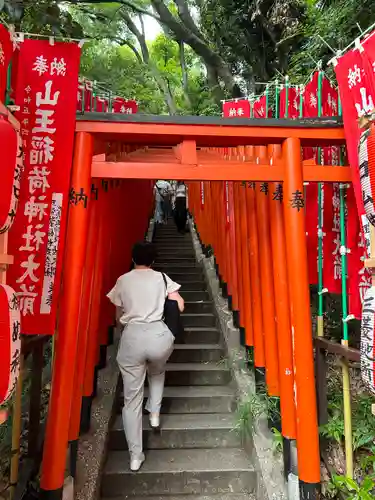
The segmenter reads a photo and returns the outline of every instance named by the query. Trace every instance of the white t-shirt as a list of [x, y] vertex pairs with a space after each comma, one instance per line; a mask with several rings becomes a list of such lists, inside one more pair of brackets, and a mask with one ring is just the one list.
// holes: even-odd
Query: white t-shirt
[[162, 320], [166, 295], [180, 290], [180, 285], [174, 282], [166, 275], [167, 289], [166, 289], [162, 274], [151, 269], [136, 269], [119, 277], [113, 289], [106, 295], [115, 306], [122, 308], [123, 314], [120, 319], [121, 324], [125, 325], [132, 323], [150, 323]]

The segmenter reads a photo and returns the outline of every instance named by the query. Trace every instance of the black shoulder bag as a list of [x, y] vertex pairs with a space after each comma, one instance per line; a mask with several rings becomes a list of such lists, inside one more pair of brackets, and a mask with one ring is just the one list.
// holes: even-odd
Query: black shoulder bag
[[[165, 323], [172, 333], [175, 338], [182, 336], [183, 328], [181, 319], [180, 312], [177, 301], [169, 299], [167, 295], [166, 296], [164, 307], [164, 316], [163, 318]], [[167, 294], [167, 282], [165, 274], [161, 273], [164, 281], [166, 293]]]

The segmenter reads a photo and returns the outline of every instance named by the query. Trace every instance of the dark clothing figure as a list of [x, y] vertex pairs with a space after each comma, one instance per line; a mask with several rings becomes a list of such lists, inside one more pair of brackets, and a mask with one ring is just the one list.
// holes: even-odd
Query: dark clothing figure
[[186, 228], [187, 216], [186, 197], [177, 197], [175, 201], [175, 211], [174, 215], [175, 223], [179, 232], [184, 232]]

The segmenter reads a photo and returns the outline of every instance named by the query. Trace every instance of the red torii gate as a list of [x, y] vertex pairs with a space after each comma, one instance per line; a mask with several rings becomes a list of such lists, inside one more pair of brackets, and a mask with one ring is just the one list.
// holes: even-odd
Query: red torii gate
[[[346, 142], [342, 125], [333, 119], [307, 120], [240, 119], [232, 120], [207, 117], [129, 116], [91, 113], [77, 117], [71, 187], [74, 192], [90, 193], [93, 179], [183, 179], [187, 181], [244, 181], [283, 182], [284, 201], [282, 213], [276, 214], [276, 220], [285, 220], [285, 256], [287, 263], [283, 286], [289, 291], [291, 330], [286, 332], [290, 341], [293, 331], [294, 341], [294, 376], [296, 391], [296, 432], [297, 444], [301, 498], [312, 500], [319, 498], [320, 484], [320, 461], [315, 389], [314, 366], [308, 280], [304, 211], [293, 208], [291, 201], [295, 193], [303, 193], [303, 182], [351, 182], [351, 172], [348, 166], [323, 166], [301, 161], [301, 147], [342, 145]], [[77, 432], [72, 431], [72, 423], [67, 416], [71, 407], [71, 418], [77, 422], [80, 415], [82, 391], [77, 401], [77, 376], [93, 378], [93, 373], [85, 374], [82, 358], [95, 357], [97, 345], [92, 345], [79, 327], [81, 306], [85, 307], [88, 322], [90, 311], [89, 287], [85, 287], [84, 267], [88, 240], [103, 237], [116, 229], [108, 222], [115, 219], [116, 208], [107, 203], [107, 233], [101, 228], [98, 234], [89, 230], [90, 220], [89, 211], [81, 204], [70, 205], [64, 269], [61, 315], [53, 372], [53, 390], [51, 395], [43, 458], [41, 484], [42, 498], [61, 498], [68, 442], [78, 438]], [[241, 158], [224, 157], [221, 148], [238, 148]], [[99, 265], [104, 273], [106, 264], [102, 257]], [[282, 409], [282, 418], [287, 418], [287, 409]], [[257, 360], [257, 341], [254, 337], [255, 355]], [[228, 246], [229, 251], [236, 251], [235, 246]], [[140, 199], [140, 193], [135, 193], [135, 199]], [[76, 377], [71, 375], [74, 366]], [[284, 235], [279, 230], [278, 239]]]

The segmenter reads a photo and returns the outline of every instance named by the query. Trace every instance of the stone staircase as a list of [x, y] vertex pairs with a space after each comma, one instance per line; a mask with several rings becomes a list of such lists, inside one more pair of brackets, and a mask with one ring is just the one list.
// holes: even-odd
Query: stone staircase
[[238, 500], [253, 499], [257, 481], [254, 468], [241, 446], [241, 441], [234, 429], [234, 416], [235, 394], [231, 381], [231, 374], [225, 362], [221, 335], [211, 299], [207, 289], [202, 267], [196, 260], [190, 235], [179, 235], [172, 224], [157, 229], [154, 240], [157, 245], [159, 255], [154, 269], [165, 272], [175, 281], [182, 285], [181, 293], [185, 300], [185, 309], [183, 320], [185, 330], [184, 343], [176, 345], [167, 367], [160, 434], [151, 431], [148, 422], [148, 416], [144, 415], [144, 445], [146, 460], [139, 472], [133, 474], [129, 469], [129, 458], [121, 418], [122, 400], [118, 401], [116, 417], [109, 436], [107, 461], [103, 470], [101, 489], [102, 499], [123, 499], [138, 500], [147, 496], [149, 500], [160, 500], [166, 496], [170, 500]]

